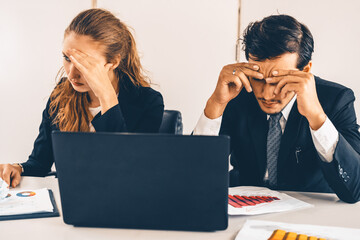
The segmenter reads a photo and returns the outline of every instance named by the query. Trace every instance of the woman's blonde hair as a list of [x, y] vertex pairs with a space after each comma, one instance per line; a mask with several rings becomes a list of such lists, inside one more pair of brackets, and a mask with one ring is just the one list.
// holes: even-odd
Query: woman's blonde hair
[[[102, 9], [90, 9], [82, 12], [77, 15], [66, 29], [64, 34], [64, 38], [71, 33], [88, 36], [105, 47], [104, 55], [107, 61], [110, 62], [120, 55], [121, 59], [119, 66], [114, 71], [120, 82], [129, 80], [136, 86], [150, 87], [147, 77], [143, 75], [143, 71], [138, 53], [136, 47], [135, 41], [127, 26], [123, 23], [110, 12]], [[89, 111], [89, 107], [91, 100], [88, 93], [81, 93], [74, 90], [70, 82], [64, 77], [64, 71], [62, 68], [58, 74], [59, 82], [50, 96], [50, 104], [49, 113], [53, 120], [53, 124], [57, 124], [61, 131], [89, 131], [89, 125], [93, 117]]]

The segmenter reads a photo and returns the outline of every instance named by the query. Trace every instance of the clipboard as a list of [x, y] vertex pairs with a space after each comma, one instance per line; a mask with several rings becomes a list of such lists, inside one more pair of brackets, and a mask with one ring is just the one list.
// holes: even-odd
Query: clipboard
[[58, 208], [55, 200], [54, 195], [51, 189], [47, 189], [49, 194], [50, 199], [53, 206], [53, 211], [51, 212], [42, 212], [36, 213], [22, 214], [10, 215], [6, 215], [0, 216], [0, 221], [13, 220], [24, 219], [41, 218], [54, 217], [58, 217], [60, 216]]

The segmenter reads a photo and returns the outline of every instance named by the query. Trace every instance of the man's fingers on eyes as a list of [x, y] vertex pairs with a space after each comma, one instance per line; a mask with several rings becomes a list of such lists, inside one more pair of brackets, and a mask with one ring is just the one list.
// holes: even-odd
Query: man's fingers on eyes
[[245, 68], [243, 68], [242, 71], [246, 76], [253, 77], [258, 79], [262, 79], [264, 78], [263, 74], [253, 70]]
[[285, 75], [284, 76], [268, 77], [265, 79], [267, 83], [278, 83], [282, 81], [298, 81], [302, 79], [297, 77], [299, 76]]
[[284, 80], [279, 81], [276, 86], [274, 90], [274, 94], [278, 94], [282, 89], [285, 85], [289, 83], [289, 80], [288, 82], [285, 78]]
[[229, 70], [229, 74], [238, 75], [241, 73], [243, 73], [247, 76], [256, 78], [261, 79], [263, 79], [263, 74], [253, 70], [245, 68], [235, 68], [230, 71]]
[[240, 66], [244, 68], [246, 68], [252, 70], [258, 71], [260, 69], [259, 65], [252, 63], [239, 63], [241, 64]]
[[272, 77], [269, 77], [265, 78], [266, 82], [269, 83], [277, 83], [281, 81], [282, 80], [286, 79], [287, 76], [276, 76]]
[[232, 68], [237, 70], [244, 71], [246, 70], [244, 69], [250, 70], [256, 72], [258, 72], [260, 68], [259, 66], [255, 64], [245, 63], [240, 63], [232, 65]]
[[297, 83], [298, 81], [298, 79], [294, 78], [296, 79], [290, 79], [284, 78], [284, 79], [278, 82], [275, 89], [274, 90], [274, 94], [278, 94], [285, 85], [292, 83]]
[[250, 83], [246, 75], [242, 72], [241, 71], [238, 75], [240, 79], [242, 84], [249, 93], [250, 91], [251, 93], [252, 89], [250, 85]]
[[299, 70], [289, 70], [281, 69], [277, 69], [271, 72], [271, 76], [279, 76], [294, 75], [302, 74], [303, 72]]
[[286, 84], [281, 90], [280, 94], [282, 98], [285, 98], [288, 92], [296, 92], [297, 85], [293, 83], [289, 83], [291, 84]]

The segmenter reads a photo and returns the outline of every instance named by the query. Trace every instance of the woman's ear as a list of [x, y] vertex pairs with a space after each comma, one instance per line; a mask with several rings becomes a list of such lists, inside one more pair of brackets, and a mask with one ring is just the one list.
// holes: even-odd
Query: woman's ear
[[309, 73], [311, 71], [312, 65], [312, 61], [308, 61], [310, 62], [304, 67], [302, 71]]
[[111, 69], [113, 70], [117, 68], [119, 65], [121, 61], [121, 57], [119, 53], [118, 55], [114, 57], [114, 59], [110, 62], [112, 65]]

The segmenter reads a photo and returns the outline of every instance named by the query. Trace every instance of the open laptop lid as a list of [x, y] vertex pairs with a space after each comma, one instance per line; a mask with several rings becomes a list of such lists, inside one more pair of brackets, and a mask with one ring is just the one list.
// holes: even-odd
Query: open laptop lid
[[55, 160], [60, 189], [64, 222], [79, 226], [109, 227], [155, 229], [209, 231], [226, 229], [228, 221], [227, 213], [229, 137], [225, 136], [196, 136], [144, 134], [98, 133], [81, 133], [53, 132], [52, 137]]

